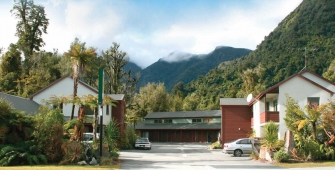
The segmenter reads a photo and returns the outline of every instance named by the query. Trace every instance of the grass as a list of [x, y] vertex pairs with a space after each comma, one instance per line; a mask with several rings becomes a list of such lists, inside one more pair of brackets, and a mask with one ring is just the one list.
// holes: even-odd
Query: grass
[[66, 166], [56, 165], [47, 165], [43, 166], [40, 165], [36, 166], [17, 166], [1, 167], [1, 170], [23, 170], [21, 169], [28, 170], [65, 170], [69, 169], [78, 170], [111, 170], [120, 169], [120, 165], [99, 166], [78, 166], [70, 165]]
[[322, 167], [335, 166], [335, 161], [326, 161], [322, 162], [308, 162], [292, 163], [276, 163], [272, 164], [274, 165], [286, 168], [301, 168], [318, 167]]

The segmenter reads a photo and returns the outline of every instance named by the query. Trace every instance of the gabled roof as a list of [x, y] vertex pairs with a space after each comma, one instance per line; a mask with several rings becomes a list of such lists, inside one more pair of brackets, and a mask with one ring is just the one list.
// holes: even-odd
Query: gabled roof
[[10, 103], [10, 104], [13, 108], [18, 110], [23, 111], [29, 114], [37, 113], [39, 110], [39, 104], [34, 101], [27, 98], [24, 98], [8, 94], [7, 94], [0, 92], [0, 98], [5, 100]]
[[106, 94], [114, 100], [124, 100], [125, 95], [123, 94]]
[[245, 98], [220, 98], [220, 105], [246, 105], [247, 107], [248, 103]]
[[271, 87], [265, 91], [257, 95], [249, 104], [249, 106], [250, 106], [255, 103], [255, 102], [263, 97], [268, 93], [278, 93], [279, 91], [279, 86], [290, 80], [295, 77], [298, 77], [320, 88], [324, 90], [333, 95], [334, 93], [334, 92], [328, 89], [313, 81], [303, 76], [303, 74], [307, 72], [312, 74], [317, 77], [318, 77], [323, 80], [335, 86], [335, 83], [332, 82], [315, 73], [310, 71], [306, 69], [305, 69], [300, 72], [289, 77], [282, 81]]
[[[65, 79], [65, 78], [69, 78], [73, 79], [72, 77], [67, 75], [68, 76], [64, 76], [58, 79], [52, 83], [45, 87], [40, 90], [29, 97], [31, 99], [35, 96], [41, 93], [45, 90], [56, 84], [61, 81]], [[106, 94], [109, 96], [114, 100], [124, 100], [125, 95], [123, 94]], [[77, 82], [79, 83], [92, 91], [96, 93], [98, 93], [98, 89], [95, 88], [84, 82], [80, 80]]]
[[[31, 99], [45, 90], [56, 84], [61, 81], [65, 79], [65, 78], [69, 78], [74, 79], [70, 76], [66, 75], [67, 76], [64, 76], [58, 79], [52, 83], [45, 87], [33, 94], [29, 97]], [[79, 79], [78, 83], [82, 84], [82, 85], [96, 93], [98, 93], [98, 90], [89, 85], [85, 83], [80, 80]]]
[[162, 118], [190, 118], [215, 117], [221, 117], [221, 110], [212, 110], [208, 111], [191, 111], [173, 112], [155, 112], [148, 114], [145, 118], [145, 119]]
[[140, 130], [155, 130], [162, 129], [167, 130], [167, 129], [171, 130], [173, 129], [177, 130], [192, 129], [221, 129], [221, 123], [150, 123], [140, 122], [136, 124], [135, 129]]

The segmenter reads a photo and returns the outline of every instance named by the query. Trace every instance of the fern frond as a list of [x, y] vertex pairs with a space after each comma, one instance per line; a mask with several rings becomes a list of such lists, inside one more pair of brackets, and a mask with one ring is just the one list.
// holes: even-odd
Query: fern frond
[[40, 160], [45, 164], [47, 164], [48, 161], [46, 155], [40, 154], [37, 155], [37, 156], [39, 160]]

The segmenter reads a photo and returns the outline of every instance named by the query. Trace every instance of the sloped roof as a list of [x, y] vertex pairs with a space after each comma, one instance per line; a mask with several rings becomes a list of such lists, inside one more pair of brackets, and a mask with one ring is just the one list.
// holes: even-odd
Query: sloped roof
[[203, 117], [221, 117], [221, 110], [212, 110], [208, 111], [190, 111], [172, 112], [157, 112], [149, 113], [145, 118], [145, 119], [158, 118], [186, 118]]
[[[47, 86], [43, 88], [37, 92], [33, 94], [29, 97], [31, 99], [38, 94], [49, 88], [54, 85], [63, 80], [66, 78], [71, 78], [72, 80], [72, 77], [67, 75], [68, 76], [64, 76], [58, 79]], [[126, 95], [123, 94], [105, 94], [109, 96], [114, 100], [124, 100], [124, 96]], [[77, 82], [89, 89], [96, 93], [98, 93], [98, 89], [95, 88], [84, 82], [80, 80]]]
[[220, 98], [220, 105], [248, 105], [248, 103], [245, 98]]
[[125, 95], [123, 94], [106, 94], [114, 100], [124, 100]]
[[307, 72], [312, 74], [317, 77], [318, 77], [323, 80], [330, 83], [331, 84], [335, 86], [335, 84], [332, 82], [326, 79], [321, 76], [320, 76], [313, 72], [306, 69], [305, 69], [300, 72], [296, 74], [292, 75], [284, 80], [271, 87], [265, 91], [257, 95], [249, 104], [249, 106], [250, 106], [255, 103], [258, 99], [260, 99], [268, 93], [272, 93], [274, 92], [278, 93], [279, 86], [290, 80], [295, 77], [298, 77], [320, 88], [324, 90], [333, 95], [334, 93], [334, 92], [328, 89], [313, 81], [303, 76], [303, 74]]
[[5, 100], [9, 102], [13, 108], [17, 109], [18, 110], [23, 111], [29, 114], [33, 114], [38, 112], [39, 111], [39, 107], [40, 105], [34, 101], [30, 99], [26, 98], [24, 98], [8, 94], [7, 94], [0, 92], [0, 98]]
[[[36, 95], [41, 93], [45, 90], [61, 81], [65, 79], [66, 78], [71, 78], [72, 80], [72, 77], [67, 75], [65, 76], [64, 76], [58, 79], [52, 83], [45, 87], [33, 94], [29, 97], [31, 99], [36, 96]], [[96, 93], [98, 93], [98, 90], [89, 85], [85, 83], [80, 80], [77, 82], [79, 83], [91, 90]]]
[[178, 130], [193, 129], [221, 129], [221, 123], [165, 123], [167, 124], [161, 123], [153, 123], [147, 124], [144, 122], [139, 122], [135, 127], [135, 129], [142, 130], [156, 130], [163, 129], [161, 130], [174, 129]]

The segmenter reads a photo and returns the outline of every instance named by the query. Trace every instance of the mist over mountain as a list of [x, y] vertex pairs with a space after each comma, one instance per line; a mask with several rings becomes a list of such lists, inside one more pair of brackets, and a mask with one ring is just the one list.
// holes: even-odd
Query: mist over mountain
[[217, 67], [211, 70], [204, 76], [189, 83], [179, 88], [186, 97], [197, 97], [195, 101], [199, 101], [197, 110], [202, 110], [219, 109], [218, 105], [220, 97], [227, 97], [231, 98], [238, 97], [245, 97], [250, 93], [256, 95], [292, 75], [297, 73], [305, 68], [322, 76], [326, 72], [332, 72], [332, 76], [335, 74], [331, 64], [335, 59], [334, 50], [335, 52], [335, 1], [325, 0], [304, 0], [297, 8], [281, 21], [275, 29], [259, 44], [255, 50], [244, 57], [231, 61], [223, 62]]
[[219, 63], [236, 59], [249, 54], [252, 50], [247, 49], [222, 46], [223, 47], [217, 47], [215, 50], [208, 54], [197, 55], [184, 52], [178, 52], [176, 51], [171, 53], [167, 56], [162, 58], [156, 62], [141, 71], [141, 77], [138, 84], [138, 88], [146, 85], [150, 82], [152, 83], [156, 83], [160, 82], [164, 84], [169, 92], [170, 92], [174, 85], [180, 82], [187, 83], [198, 78], [198, 76], [205, 75], [210, 70], [218, 66]]

